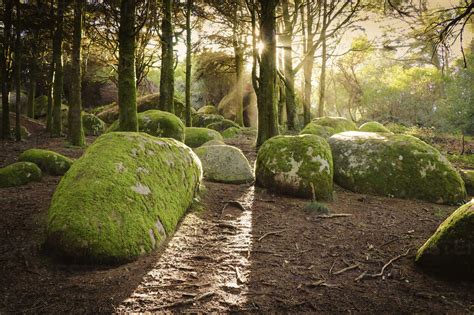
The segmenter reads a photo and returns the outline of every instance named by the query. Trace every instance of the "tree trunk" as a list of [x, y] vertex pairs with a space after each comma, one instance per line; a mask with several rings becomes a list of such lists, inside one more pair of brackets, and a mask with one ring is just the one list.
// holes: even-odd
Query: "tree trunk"
[[21, 99], [21, 92], [20, 94], [21, 88], [21, 38], [20, 9], [20, 0], [16, 0], [15, 7], [16, 5], [16, 29], [15, 52], [15, 80], [16, 102], [16, 117], [15, 121], [16, 125], [15, 132], [15, 137], [16, 141], [21, 141], [21, 102], [20, 97]]
[[234, 17], [233, 30], [233, 40], [234, 58], [236, 70], [236, 85], [235, 89], [236, 115], [235, 122], [241, 126], [244, 126], [243, 111], [243, 81], [244, 53], [242, 48], [242, 44], [240, 40], [238, 23], [240, 23], [240, 19], [238, 18], [237, 9]]
[[[304, 117], [304, 125], [306, 126], [311, 120], [311, 109], [312, 87], [312, 75], [314, 60], [314, 52], [312, 51], [312, 55], [309, 59], [305, 61], [303, 68], [304, 84], [304, 99], [303, 103]], [[307, 14], [306, 25], [306, 32], [307, 36], [305, 42], [305, 46], [304, 53], [306, 54], [310, 51], [313, 44], [314, 37], [313, 32], [313, 19], [311, 15], [311, 3], [308, 1], [306, 13]], [[302, 26], [305, 27], [305, 25]]]
[[172, 4], [173, 0], [163, 0], [163, 9], [162, 32], [161, 36], [162, 46], [162, 58], [160, 84], [160, 109], [173, 113], [174, 113], [174, 59], [173, 44], [172, 11]]
[[191, 109], [191, 78], [192, 64], [191, 59], [192, 55], [192, 46], [191, 37], [192, 33], [191, 26], [191, 13], [193, 2], [193, 0], [187, 0], [186, 19], [186, 75], [185, 98], [185, 119], [187, 128], [192, 126]]
[[37, 76], [37, 71], [38, 49], [39, 31], [34, 29], [32, 48], [32, 55], [30, 61], [29, 59], [30, 72], [29, 74], [30, 80], [28, 88], [27, 111], [27, 116], [31, 118], [35, 118], [35, 103]]
[[57, 137], [61, 136], [62, 130], [62, 123], [61, 110], [63, 90], [63, 59], [62, 52], [63, 30], [64, 10], [65, 0], [58, 0], [58, 7], [56, 19], [56, 27], [53, 42], [53, 56], [55, 68], [54, 78], [53, 95], [52, 123], [51, 137]]
[[12, 0], [5, 0], [4, 5], [4, 10], [3, 23], [4, 27], [3, 46], [3, 53], [1, 57], [0, 63], [2, 92], [2, 114], [1, 137], [4, 139], [11, 137], [10, 130], [9, 103], [9, 92], [10, 88], [9, 83], [9, 58], [11, 30], [12, 20]]
[[319, 87], [319, 98], [318, 117], [324, 116], [325, 97], [326, 87], [326, 76], [327, 54], [327, 41], [326, 37], [327, 19], [327, 6], [326, 1], [323, 1], [323, 19], [321, 32], [322, 50], [321, 55], [322, 53], [322, 60]]
[[85, 140], [82, 120], [81, 77], [81, 51], [82, 25], [84, 0], [75, 0], [74, 5], [74, 24], [72, 50], [72, 67], [71, 90], [69, 113], [68, 132], [69, 142], [75, 146], [84, 146]]
[[[49, 72], [47, 76], [47, 81], [46, 92], [48, 99], [47, 98], [46, 121], [46, 130], [51, 133], [52, 129], [52, 119], [53, 97], [53, 90], [55, 71], [55, 64], [54, 66], [55, 59], [52, 55]], [[56, 43], [54, 40], [55, 26], [53, 22], [50, 30], [50, 34], [53, 39], [53, 48], [52, 46], [53, 54], [57, 49], [55, 47]], [[54, 2], [51, 2], [50, 13], [50, 17], [53, 18], [54, 16]]]
[[135, 51], [136, 47], [135, 36], [135, 24], [136, 4], [136, 0], [121, 0], [119, 35], [119, 57], [118, 80], [119, 112], [119, 129], [123, 131], [138, 131], [137, 109], [136, 98], [136, 86]]
[[277, 120], [276, 95], [276, 49], [275, 26], [275, 10], [278, 0], [259, 0], [261, 9], [260, 39], [264, 46], [261, 56], [260, 69], [259, 91], [257, 101], [259, 113], [258, 114], [258, 124], [257, 147], [261, 146], [266, 140], [279, 134]]

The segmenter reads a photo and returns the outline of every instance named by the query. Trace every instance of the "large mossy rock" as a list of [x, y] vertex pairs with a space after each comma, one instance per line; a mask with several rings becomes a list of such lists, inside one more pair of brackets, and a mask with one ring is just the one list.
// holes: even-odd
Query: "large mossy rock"
[[47, 110], [48, 98], [46, 95], [42, 95], [37, 97], [34, 102], [35, 108], [35, 115], [34, 113], [35, 118], [38, 118], [43, 117], [47, 115]]
[[13, 187], [23, 185], [28, 183], [32, 181], [40, 181], [42, 174], [41, 170], [36, 164], [28, 162], [17, 162], [0, 169], [0, 188]]
[[228, 139], [235, 138], [241, 135], [243, 131], [241, 128], [237, 127], [230, 127], [221, 132], [221, 136], [222, 135], [224, 139]]
[[212, 105], [207, 105], [198, 109], [197, 112], [199, 114], [218, 114], [218, 111], [216, 107]]
[[76, 161], [69, 171], [62, 179], [54, 193], [48, 215], [47, 247], [63, 256], [79, 260], [97, 263], [122, 262], [131, 260], [154, 249], [168, 236], [172, 235], [180, 219], [191, 204], [200, 184], [202, 174], [201, 163], [192, 150], [180, 142], [169, 138], [157, 138], [144, 133], [116, 132], [102, 135], [87, 149], [82, 157]]
[[310, 122], [310, 123], [306, 125], [302, 131], [300, 133], [301, 135], [305, 134], [309, 134], [316, 135], [322, 137], [326, 139], [336, 133], [336, 132], [333, 127], [321, 126], [314, 122]]
[[357, 127], [354, 122], [351, 121], [343, 117], [332, 117], [324, 116], [326, 117], [322, 117], [314, 119], [311, 121], [321, 126], [329, 127], [333, 129], [335, 133], [340, 133], [340, 132], [357, 130]]
[[312, 197], [312, 193], [313, 187], [315, 196], [319, 200], [331, 200], [333, 191], [333, 166], [331, 150], [325, 139], [315, 135], [301, 135], [297, 136], [276, 136], [266, 141], [259, 149], [257, 159], [255, 172], [257, 185], [276, 191], [291, 195], [302, 197]]
[[[153, 136], [159, 137], [163, 137], [172, 138], [177, 140], [183, 142], [184, 140], [185, 127], [182, 121], [176, 116], [168, 112], [157, 110], [149, 110], [138, 114], [137, 119], [138, 117], [139, 131], [144, 132]], [[113, 132], [119, 130], [119, 121], [115, 121], [109, 128], [106, 132]]]
[[416, 257], [416, 262], [423, 267], [435, 270], [444, 274], [456, 274], [461, 276], [465, 279], [467, 278], [474, 279], [474, 199], [472, 201], [462, 206], [455, 211], [440, 225], [436, 231], [418, 251]]
[[380, 123], [375, 121], [371, 121], [363, 124], [359, 127], [359, 131], [368, 132], [375, 132], [390, 133], [391, 131]]
[[106, 125], [105, 122], [93, 114], [83, 113], [82, 116], [82, 120], [83, 124], [84, 132], [87, 136], [98, 136], [104, 133], [106, 129]]
[[217, 114], [201, 114], [197, 113], [197, 114], [192, 115], [192, 126], [197, 127], [207, 128], [208, 125], [224, 120], [224, 116]]
[[207, 146], [202, 146], [196, 149], [195, 152], [201, 160], [205, 179], [209, 181], [236, 184], [249, 183], [254, 181], [254, 175], [251, 167], [247, 159], [244, 155], [241, 150], [235, 147], [227, 145], [209, 145]]
[[463, 180], [465, 184], [466, 189], [469, 194], [474, 196], [474, 170], [461, 170], [460, 173]]
[[412, 136], [352, 131], [336, 134], [329, 138], [329, 142], [333, 155], [335, 172], [334, 179], [336, 183], [345, 188], [356, 192], [403, 198], [413, 198], [438, 203], [455, 204], [463, 201], [466, 194], [463, 182], [459, 174], [444, 156], [440, 154], [437, 150], [424, 142]]
[[57, 176], [61, 176], [65, 174], [69, 169], [73, 163], [73, 160], [65, 156], [55, 152], [47, 150], [39, 149], [30, 149], [25, 151], [20, 155], [18, 159], [19, 161], [30, 162], [36, 164], [44, 173]]
[[236, 123], [230, 120], [229, 120], [226, 119], [215, 122], [214, 122], [208, 125], [207, 128], [215, 130], [219, 132], [222, 132], [227, 129], [232, 127], [236, 128], [240, 128], [240, 126]]
[[214, 130], [206, 128], [192, 127], [185, 127], [185, 144], [192, 148], [198, 147], [211, 140], [223, 140], [223, 139], [220, 133]]

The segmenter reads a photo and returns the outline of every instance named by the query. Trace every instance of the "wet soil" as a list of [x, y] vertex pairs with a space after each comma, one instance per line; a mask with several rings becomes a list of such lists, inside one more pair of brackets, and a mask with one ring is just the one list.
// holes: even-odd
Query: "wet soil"
[[[416, 250], [456, 207], [439, 205], [423, 202], [356, 194], [337, 187], [335, 200], [327, 205], [333, 214], [343, 214], [347, 216], [325, 217], [318, 213], [304, 210], [307, 200], [278, 195], [251, 185], [229, 185], [206, 182], [206, 192], [181, 223], [174, 236], [156, 252], [128, 264], [117, 266], [74, 265], [53, 259], [42, 249], [47, 212], [51, 197], [60, 178], [45, 176], [41, 182], [0, 190], [0, 313], [51, 313], [174, 312], [339, 312], [402, 312], [465, 313], [474, 312], [474, 283], [460, 279], [448, 279], [423, 272], [413, 263]], [[0, 142], [0, 167], [12, 163], [23, 150], [33, 147], [48, 148], [72, 157], [80, 157], [82, 149], [67, 146], [65, 139], [50, 139], [40, 125], [29, 139], [21, 143], [10, 141]], [[256, 160], [252, 138], [242, 137], [229, 143], [239, 146], [251, 161]], [[387, 262], [397, 257], [380, 276], [375, 276]]]

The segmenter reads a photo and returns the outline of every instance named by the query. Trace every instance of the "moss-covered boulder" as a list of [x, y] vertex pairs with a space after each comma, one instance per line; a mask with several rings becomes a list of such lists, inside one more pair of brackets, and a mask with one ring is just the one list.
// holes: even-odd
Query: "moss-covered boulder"
[[223, 139], [220, 133], [214, 130], [206, 128], [192, 127], [185, 127], [185, 144], [190, 147], [194, 148], [198, 147], [211, 140], [223, 140]]
[[[151, 135], [159, 137], [163, 137], [172, 138], [182, 142], [184, 139], [184, 135], [185, 127], [182, 121], [176, 116], [168, 112], [157, 110], [150, 110], [138, 114], [137, 119], [138, 117], [139, 131], [144, 132]], [[119, 121], [115, 121], [109, 128], [106, 132], [113, 132], [119, 130]]]
[[47, 110], [48, 98], [46, 95], [42, 95], [37, 97], [34, 102], [35, 104], [35, 118], [38, 118], [43, 117], [47, 115]]
[[218, 111], [216, 107], [212, 105], [205, 105], [207, 106], [202, 106], [202, 107], [198, 109], [197, 113], [202, 114], [218, 114]]
[[328, 140], [332, 150], [335, 171], [334, 178], [335, 182], [345, 188], [356, 192], [404, 198], [413, 198], [432, 202], [452, 204], [462, 202], [466, 194], [463, 182], [459, 174], [444, 156], [440, 154], [437, 150], [424, 142], [414, 137], [406, 135], [396, 135], [385, 133], [374, 133], [353, 131], [341, 133], [332, 136]]
[[232, 127], [236, 128], [240, 128], [240, 126], [236, 123], [230, 120], [226, 119], [209, 124], [207, 127], [207, 128], [215, 130], [219, 132], [222, 132], [227, 129]]
[[464, 181], [467, 192], [471, 195], [474, 195], [474, 170], [461, 170], [460, 173], [463, 180]]
[[[30, 136], [31, 136], [31, 134], [25, 126], [20, 126], [20, 132], [22, 139], [27, 138]], [[11, 137], [14, 138], [15, 138], [16, 134], [16, 127], [12, 127], [10, 130]]]
[[440, 225], [436, 231], [418, 251], [416, 257], [416, 262], [423, 267], [431, 269], [446, 274], [455, 274], [460, 275], [464, 278], [474, 279], [474, 199], [472, 201], [460, 207], [454, 212]]
[[208, 141], [201, 145], [201, 147], [204, 146], [208, 146], [221, 145], [225, 145], [224, 141], [220, 140], [219, 140], [215, 139], [217, 140], [212, 140]]
[[28, 183], [32, 181], [39, 181], [42, 175], [41, 170], [36, 164], [28, 162], [17, 162], [0, 169], [0, 188], [20, 186]]
[[223, 138], [228, 139], [237, 137], [241, 134], [243, 130], [241, 128], [237, 127], [230, 127], [221, 132], [221, 136], [222, 134]]
[[248, 183], [254, 181], [254, 175], [251, 167], [247, 159], [244, 155], [241, 150], [235, 147], [227, 145], [213, 145], [211, 146], [202, 146], [196, 149], [195, 152], [201, 160], [205, 179], [210, 181], [235, 184]]
[[84, 133], [88, 136], [98, 136], [105, 132], [106, 128], [106, 126], [105, 122], [93, 114], [83, 113], [82, 118]]
[[224, 116], [217, 114], [201, 114], [197, 113], [193, 115], [192, 116], [192, 126], [196, 127], [200, 127], [207, 128], [207, 126], [213, 123], [218, 122], [224, 120]]
[[375, 121], [370, 121], [372, 122], [367, 122], [363, 124], [359, 127], [359, 130], [365, 132], [375, 132], [390, 133], [391, 131], [380, 123]]
[[18, 159], [19, 161], [30, 162], [36, 164], [44, 173], [57, 176], [61, 176], [65, 174], [69, 169], [73, 163], [73, 160], [65, 156], [55, 152], [47, 150], [39, 149], [30, 149], [25, 151], [20, 155]]
[[316, 135], [322, 137], [326, 139], [336, 133], [335, 129], [331, 127], [324, 126], [318, 125], [318, 124], [314, 122], [310, 122], [310, 123], [306, 125], [302, 131], [301, 130], [300, 134], [309, 134]]
[[170, 138], [157, 138], [144, 133], [115, 132], [101, 135], [73, 165], [70, 170], [62, 179], [54, 193], [48, 215], [47, 247], [63, 256], [96, 263], [129, 261], [156, 248], [166, 237], [172, 235], [180, 219], [191, 204], [200, 184], [202, 173], [200, 161], [192, 151], [182, 143]]
[[300, 135], [298, 136], [276, 136], [266, 141], [260, 148], [258, 152], [255, 172], [257, 185], [276, 191], [291, 195], [302, 197], [312, 197], [314, 188], [315, 197], [319, 200], [331, 200], [333, 191], [333, 165], [331, 151], [329, 146], [325, 139], [314, 135]]
[[322, 117], [314, 119], [311, 121], [318, 125], [332, 128], [336, 134], [341, 132], [357, 130], [357, 127], [354, 122], [351, 121], [343, 117], [332, 117], [324, 116], [326, 117]]

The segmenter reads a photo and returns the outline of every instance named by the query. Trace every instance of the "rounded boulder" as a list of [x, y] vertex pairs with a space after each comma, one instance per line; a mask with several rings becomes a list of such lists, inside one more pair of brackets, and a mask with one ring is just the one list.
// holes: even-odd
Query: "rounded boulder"
[[32, 181], [40, 181], [42, 174], [41, 170], [36, 164], [28, 162], [18, 162], [9, 165], [0, 169], [0, 187], [2, 188], [19, 186], [24, 185]]
[[209, 141], [213, 140], [217, 140], [224, 141], [220, 133], [214, 130], [206, 128], [194, 127], [185, 127], [185, 144], [192, 148], [198, 147]]
[[30, 149], [25, 151], [19, 156], [18, 161], [29, 162], [36, 164], [44, 173], [56, 176], [61, 176], [65, 174], [69, 169], [73, 163], [73, 160], [65, 156], [55, 152], [47, 150], [41, 149]]

